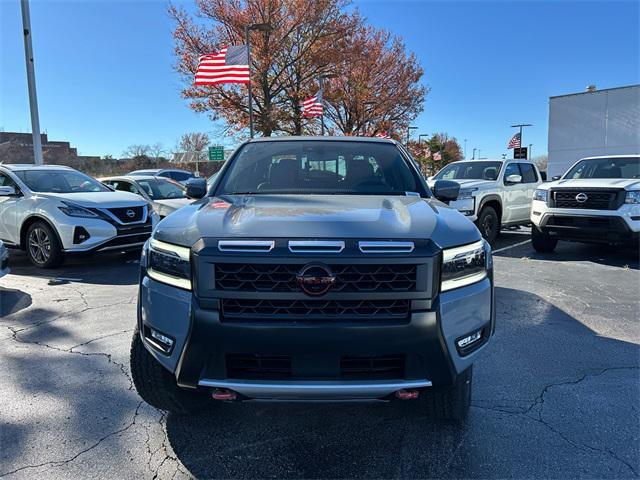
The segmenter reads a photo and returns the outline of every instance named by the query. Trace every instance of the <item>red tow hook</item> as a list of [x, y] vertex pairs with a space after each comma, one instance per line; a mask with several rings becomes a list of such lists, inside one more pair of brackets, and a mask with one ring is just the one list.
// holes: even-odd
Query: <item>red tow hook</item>
[[216, 400], [227, 401], [231, 401], [236, 400], [237, 396], [236, 392], [230, 391], [232, 390], [222, 389], [215, 389], [212, 394], [212, 398]]
[[399, 390], [395, 392], [395, 396], [399, 399], [404, 400], [410, 400], [417, 399], [419, 396], [419, 392], [416, 390], [406, 390], [402, 389], [404, 390]]

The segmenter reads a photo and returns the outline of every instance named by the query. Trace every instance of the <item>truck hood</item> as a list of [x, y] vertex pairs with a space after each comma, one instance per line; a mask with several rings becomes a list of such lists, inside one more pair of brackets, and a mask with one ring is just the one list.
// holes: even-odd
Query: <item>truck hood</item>
[[165, 206], [171, 209], [176, 210], [185, 206], [191, 203], [193, 203], [193, 199], [183, 198], [178, 198], [174, 199], [166, 199], [154, 200], [153, 203]]
[[179, 210], [159, 223], [154, 235], [158, 240], [189, 247], [202, 238], [287, 238], [328, 239], [350, 238], [365, 239], [430, 239], [443, 248], [471, 243], [481, 238], [477, 228], [460, 213], [436, 200], [410, 196], [300, 195], [239, 195], [216, 198], [207, 198]]
[[[494, 181], [475, 179], [461, 179], [459, 180], [452, 180], [460, 185], [461, 189], [476, 188], [484, 189], [491, 188], [495, 186], [496, 182]], [[428, 184], [430, 188], [433, 188], [436, 180], [429, 180]]]
[[148, 203], [140, 196], [129, 192], [112, 191], [106, 192], [94, 192], [72, 193], [36, 193], [38, 197], [70, 202], [88, 208], [117, 208], [144, 205]]
[[563, 188], [614, 188], [630, 190], [640, 188], [640, 179], [568, 179], [564, 180], [558, 180], [540, 185], [538, 188], [544, 188], [546, 189], [558, 187]]

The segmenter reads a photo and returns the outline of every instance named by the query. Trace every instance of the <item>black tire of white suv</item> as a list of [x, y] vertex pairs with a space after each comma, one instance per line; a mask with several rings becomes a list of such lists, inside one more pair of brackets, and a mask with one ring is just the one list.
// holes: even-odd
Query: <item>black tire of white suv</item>
[[211, 404], [211, 400], [204, 394], [181, 389], [177, 384], [174, 376], [158, 363], [148, 351], [143, 344], [137, 329], [133, 336], [130, 353], [131, 374], [134, 385], [141, 398], [150, 405], [158, 409], [180, 415], [186, 415], [195, 414]]
[[491, 206], [484, 206], [481, 211], [478, 217], [477, 222], [478, 229], [487, 242], [491, 244], [495, 241], [500, 231], [500, 219], [495, 209]]
[[28, 258], [33, 265], [39, 268], [52, 269], [57, 267], [63, 262], [63, 253], [61, 245], [57, 235], [49, 225], [43, 221], [37, 221], [29, 226], [26, 234], [25, 245]]
[[544, 253], [550, 253], [554, 251], [557, 245], [558, 240], [552, 237], [538, 229], [535, 225], [532, 225], [531, 232], [531, 238], [532, 244], [534, 248], [537, 252]]

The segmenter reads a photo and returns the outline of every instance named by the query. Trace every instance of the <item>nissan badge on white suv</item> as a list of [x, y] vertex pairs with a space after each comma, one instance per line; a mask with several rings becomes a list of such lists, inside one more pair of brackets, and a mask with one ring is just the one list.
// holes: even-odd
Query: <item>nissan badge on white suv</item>
[[54, 268], [60, 265], [65, 255], [76, 253], [140, 248], [149, 237], [157, 220], [157, 215], [151, 211], [147, 202], [139, 196], [129, 193], [113, 191], [93, 178], [68, 167], [52, 165], [42, 166], [9, 164], [0, 166], [0, 237], [6, 245], [20, 248], [25, 250], [32, 264], [41, 268]]
[[620, 155], [583, 158], [576, 163], [560, 178], [542, 185], [535, 191], [531, 213], [533, 247], [540, 252], [553, 252], [559, 240], [638, 247], [640, 235], [640, 155]]

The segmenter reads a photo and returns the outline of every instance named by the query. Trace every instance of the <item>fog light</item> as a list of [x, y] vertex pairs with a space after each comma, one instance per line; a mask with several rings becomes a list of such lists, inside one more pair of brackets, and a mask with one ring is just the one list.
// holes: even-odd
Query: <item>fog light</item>
[[460, 349], [464, 349], [468, 347], [472, 344], [476, 342], [481, 339], [482, 335], [482, 331], [480, 330], [470, 335], [459, 340], [458, 340], [457, 344]]
[[145, 325], [144, 329], [145, 331], [145, 336], [147, 340], [151, 345], [165, 354], [170, 354], [174, 345], [174, 339], [164, 334]]

